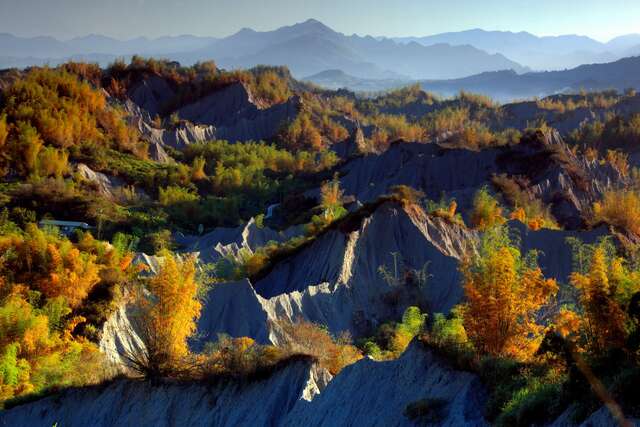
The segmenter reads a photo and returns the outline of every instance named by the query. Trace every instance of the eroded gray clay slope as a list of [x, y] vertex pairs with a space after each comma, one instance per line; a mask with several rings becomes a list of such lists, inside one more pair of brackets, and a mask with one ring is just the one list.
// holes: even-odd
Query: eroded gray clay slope
[[399, 360], [387, 362], [376, 362], [364, 359], [346, 368], [327, 385], [330, 375], [308, 362], [294, 362], [267, 379], [243, 385], [234, 383], [214, 386], [178, 384], [151, 385], [145, 382], [121, 380], [107, 386], [64, 391], [59, 395], [23, 405], [0, 413], [0, 425], [20, 426], [57, 425], [68, 427], [147, 426], [161, 427], [190, 426], [330, 426], [341, 425], [364, 426], [405, 426], [416, 425], [403, 414], [406, 406], [420, 399], [445, 399], [448, 403], [442, 412], [441, 426], [485, 426], [482, 410], [485, 393], [477, 377], [471, 374], [453, 370], [419, 344], [414, 342]]
[[535, 134], [514, 147], [485, 149], [478, 152], [465, 149], [445, 149], [435, 144], [395, 143], [385, 152], [379, 155], [362, 156], [349, 161], [341, 169], [341, 183], [347, 195], [352, 195], [362, 202], [372, 201], [381, 195], [388, 193], [393, 186], [404, 185], [423, 191], [429, 199], [438, 200], [444, 195], [448, 198], [455, 198], [462, 213], [466, 215], [471, 209], [474, 195], [483, 185], [493, 189], [492, 177], [503, 174], [526, 180], [528, 193], [551, 207], [552, 213], [562, 224], [570, 228], [578, 228], [582, 225], [581, 214], [608, 189], [625, 182], [626, 178], [609, 164], [603, 165], [596, 161], [590, 162], [575, 156], [557, 132]]
[[235, 255], [242, 248], [254, 251], [270, 242], [275, 242], [280, 243], [286, 241], [303, 233], [303, 227], [292, 227], [283, 231], [278, 231], [265, 227], [259, 227], [256, 223], [253, 217], [246, 224], [233, 228], [227, 228], [221, 227], [217, 228], [211, 232], [200, 236], [185, 236], [179, 235], [175, 237], [176, 243], [181, 246], [181, 252], [198, 252], [201, 261], [206, 263], [213, 262], [227, 255]]
[[[240, 282], [216, 285], [211, 291], [199, 322], [199, 336], [206, 340], [215, 340], [218, 333], [228, 333], [233, 336], [250, 336], [263, 343], [279, 341], [277, 331], [273, 327], [273, 322], [301, 318], [326, 325], [333, 332], [349, 331], [356, 337], [368, 333], [383, 321], [399, 317], [406, 306], [424, 303], [434, 312], [445, 312], [462, 300], [462, 287], [458, 264], [466, 247], [472, 250], [478, 239], [478, 234], [438, 218], [409, 216], [399, 205], [388, 203], [379, 207], [370, 218], [364, 220], [359, 229], [346, 233], [337, 229], [325, 234], [295, 255], [281, 262], [265, 277], [253, 286], [247, 279]], [[539, 263], [545, 275], [566, 284], [572, 267], [572, 253], [566, 239], [575, 236], [588, 244], [607, 234], [603, 227], [590, 232], [577, 232], [553, 230], [532, 231], [514, 220], [509, 223], [524, 252], [535, 250], [539, 252]], [[399, 254], [407, 268], [421, 268], [428, 262], [429, 280], [422, 289], [409, 286], [394, 287], [384, 280], [378, 269], [382, 264], [393, 270], [393, 253]]]
[[256, 141], [271, 139], [280, 129], [283, 124], [294, 119], [297, 115], [301, 106], [301, 99], [295, 96], [283, 103], [266, 108], [259, 108], [244, 85], [240, 83], [234, 83], [178, 110], [179, 117], [199, 124], [216, 126], [216, 138], [227, 140], [231, 142], [252, 140]]
[[148, 382], [129, 380], [118, 380], [109, 385], [64, 391], [58, 396], [47, 398], [0, 413], [0, 425], [13, 426], [51, 426], [55, 424], [67, 427], [107, 427], [114, 426], [131, 427], [152, 426], [156, 427], [205, 426], [271, 426], [284, 419], [300, 399], [309, 399], [322, 389], [330, 377], [308, 362], [295, 362], [267, 379], [247, 384], [234, 383], [208, 386], [196, 384], [173, 384], [153, 385]]
[[[458, 264], [466, 250], [472, 250], [479, 237], [477, 233], [438, 218], [410, 215], [393, 202], [382, 205], [354, 231], [346, 232], [336, 229], [326, 233], [300, 252], [276, 265], [274, 269], [254, 286], [248, 280], [215, 285], [208, 295], [198, 323], [197, 339], [191, 343], [198, 350], [207, 342], [217, 340], [218, 334], [228, 334], [235, 337], [249, 336], [261, 343], [277, 343], [279, 339], [278, 329], [274, 326], [278, 321], [302, 318], [325, 325], [335, 334], [348, 330], [355, 337], [370, 334], [382, 322], [399, 317], [406, 306], [421, 304], [433, 312], [445, 312], [462, 300], [462, 287]], [[508, 224], [524, 252], [535, 249], [539, 254], [539, 263], [545, 275], [566, 284], [572, 268], [572, 253], [566, 238], [575, 237], [587, 243], [593, 243], [607, 231], [604, 227], [588, 232], [549, 230], [533, 231], [513, 220]], [[121, 354], [135, 350], [138, 338], [129, 336], [131, 329], [128, 311], [124, 309], [114, 314], [104, 326], [101, 348], [113, 358], [114, 363], [122, 363]], [[209, 241], [218, 248], [221, 241], [233, 241], [224, 247], [236, 246], [239, 241], [253, 249], [275, 232], [249, 225], [235, 229], [220, 229], [202, 238], [192, 238], [196, 242]], [[428, 281], [422, 288], [414, 286], [393, 286], [381, 277], [379, 267], [383, 265], [392, 270], [394, 252], [407, 268], [418, 269], [427, 265]], [[140, 254], [136, 261], [147, 265], [151, 272], [158, 271], [157, 259]], [[226, 252], [217, 248], [210, 256]]]
[[177, 110], [180, 119], [186, 120], [190, 123], [181, 122], [177, 127], [170, 129], [158, 129], [152, 126], [152, 118], [161, 113], [166, 106], [175, 96], [173, 89], [161, 77], [151, 77], [140, 82], [129, 91], [129, 99], [124, 106], [130, 117], [130, 121], [141, 133], [144, 139], [159, 146], [169, 146], [176, 149], [182, 149], [190, 144], [216, 140], [227, 140], [231, 142], [268, 140], [274, 137], [284, 123], [294, 120], [300, 111], [302, 100], [295, 96], [282, 103], [263, 108], [255, 101], [250, 93], [242, 83], [233, 83]]

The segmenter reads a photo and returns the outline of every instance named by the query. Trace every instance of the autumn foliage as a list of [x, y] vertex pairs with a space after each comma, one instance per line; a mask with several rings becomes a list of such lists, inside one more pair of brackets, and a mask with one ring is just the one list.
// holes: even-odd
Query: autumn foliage
[[145, 287], [137, 289], [137, 306], [136, 325], [145, 346], [141, 352], [127, 355], [133, 369], [149, 377], [158, 377], [182, 369], [190, 354], [188, 340], [196, 330], [196, 321], [200, 315], [201, 305], [199, 297], [199, 287], [196, 279], [195, 260], [191, 258], [181, 260], [166, 250], [160, 253], [162, 264], [159, 272], [148, 280]]
[[146, 156], [146, 145], [140, 142], [138, 133], [125, 122], [123, 113], [113, 107], [108, 106], [103, 93], [91, 87], [89, 83], [80, 81], [77, 76], [62, 69], [34, 68], [7, 88], [4, 93], [5, 100], [0, 116], [0, 146], [4, 146], [4, 156], [0, 158], [0, 170], [6, 173], [10, 167], [22, 175], [37, 174], [43, 176], [60, 176], [67, 173], [67, 162], [70, 150], [74, 147], [95, 144], [101, 146], [110, 146], [135, 153], [140, 156]]
[[350, 337], [344, 334], [335, 338], [325, 329], [311, 322], [300, 319], [294, 322], [282, 321], [277, 322], [277, 326], [282, 336], [282, 348], [292, 354], [304, 354], [312, 356], [316, 358], [321, 366], [326, 368], [331, 374], [335, 375], [341, 371], [344, 367], [362, 358], [362, 356], [358, 349], [350, 343]]
[[466, 260], [462, 266], [466, 302], [463, 307], [464, 319], [464, 327], [469, 338], [479, 353], [495, 356], [509, 356], [524, 360], [532, 355], [540, 341], [544, 327], [536, 322], [536, 314], [541, 307], [549, 302], [559, 289], [554, 279], [544, 279], [540, 269], [531, 265], [531, 259], [523, 259], [518, 249], [511, 244], [504, 229], [500, 228], [490, 232], [485, 236], [479, 256]]
[[90, 383], [101, 379], [104, 373], [101, 356], [95, 344], [76, 334], [76, 328], [80, 325], [86, 325], [87, 319], [76, 313], [85, 302], [92, 289], [106, 277], [124, 278], [126, 272], [130, 267], [130, 256], [103, 242], [95, 241], [88, 233], [75, 244], [51, 230], [41, 230], [31, 224], [23, 231], [5, 221], [3, 226], [14, 230], [0, 236], [0, 339], [0, 401], [25, 394], [41, 392], [48, 387]]
[[593, 222], [599, 222], [601, 221], [629, 231], [640, 236], [640, 197], [634, 190], [613, 190], [605, 193], [601, 201], [594, 203], [593, 208]]
[[502, 225], [506, 220], [503, 216], [503, 211], [497, 199], [490, 194], [487, 188], [482, 188], [475, 194], [473, 202], [473, 208], [470, 219], [471, 225], [475, 228], [481, 230], [485, 230], [498, 225]]
[[630, 271], [625, 267], [621, 258], [607, 256], [604, 244], [600, 244], [593, 252], [589, 264], [588, 271], [583, 272], [577, 271], [572, 274], [570, 282], [579, 291], [579, 301], [582, 308], [582, 315], [567, 309], [560, 313], [557, 322], [560, 326], [560, 331], [564, 336], [579, 335], [584, 342], [584, 346], [592, 351], [599, 352], [612, 348], [620, 348], [624, 345], [626, 337], [626, 314], [622, 307], [627, 304], [632, 294], [637, 292], [638, 272]]

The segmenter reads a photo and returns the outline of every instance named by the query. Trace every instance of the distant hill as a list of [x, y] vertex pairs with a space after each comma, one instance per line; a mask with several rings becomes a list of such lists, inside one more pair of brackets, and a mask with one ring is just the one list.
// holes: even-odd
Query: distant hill
[[416, 43], [403, 44], [387, 39], [379, 40], [370, 36], [349, 36], [336, 32], [315, 19], [271, 31], [261, 32], [245, 29], [229, 37], [221, 39], [202, 49], [176, 57], [183, 62], [190, 63], [207, 58], [214, 58], [221, 65], [228, 68], [247, 67], [260, 64], [277, 65], [287, 65], [295, 76], [301, 77], [321, 72], [328, 69], [338, 69], [360, 78], [396, 78], [400, 77], [433, 79], [462, 77], [486, 71], [512, 69], [518, 72], [527, 71], [523, 67], [499, 54], [490, 54], [470, 46], [450, 46], [444, 44], [426, 47]]
[[607, 43], [602, 43], [588, 37], [575, 35], [549, 36], [539, 37], [527, 32], [489, 31], [477, 29], [467, 31], [443, 33], [424, 37], [409, 37], [395, 38], [394, 40], [403, 43], [416, 42], [426, 46], [444, 43], [456, 46], [465, 45], [473, 46], [489, 53], [499, 53], [519, 63], [536, 70], [557, 70], [574, 67], [586, 63], [601, 63], [614, 61], [628, 55], [630, 49], [636, 47], [640, 50], [640, 34], [631, 34], [616, 38]]
[[128, 40], [120, 40], [100, 35], [90, 35], [65, 41], [61, 41], [51, 37], [37, 37], [29, 38], [19, 37], [3, 32], [0, 36], [0, 68], [17, 67], [22, 67], [47, 64], [56, 65], [71, 59], [95, 62], [105, 65], [120, 56], [129, 56], [136, 54], [151, 56], [162, 56], [175, 52], [184, 52], [198, 49], [208, 45], [217, 39], [209, 37], [198, 37], [189, 35], [165, 37], [150, 39], [142, 37]]
[[315, 20], [309, 21], [264, 32], [245, 29], [223, 39], [190, 36], [164, 37], [156, 39], [138, 38], [127, 40], [120, 40], [100, 35], [93, 35], [62, 41], [49, 37], [24, 38], [0, 33], [0, 68], [48, 64], [55, 65], [73, 58], [79, 58], [104, 65], [120, 55], [126, 57], [136, 54], [168, 58], [189, 65], [199, 61], [214, 60], [224, 68], [245, 68], [262, 64], [288, 66], [297, 78], [312, 75], [330, 69], [339, 69], [350, 75], [366, 79], [439, 79], [460, 78], [487, 71], [508, 70], [527, 72], [525, 68], [501, 54], [489, 53], [471, 46], [451, 46], [447, 44], [424, 46], [418, 43], [400, 43], [386, 39], [381, 40], [370, 36], [344, 35]]
[[528, 73], [519, 75], [511, 71], [506, 71], [483, 73], [462, 79], [421, 81], [421, 85], [426, 90], [446, 96], [456, 95], [461, 90], [488, 95], [500, 101], [508, 101], [565, 92], [576, 92], [582, 89], [589, 91], [612, 89], [620, 91], [630, 88], [640, 89], [640, 57], [629, 57], [611, 63], [583, 65], [570, 70]]
[[71, 59], [97, 62], [104, 66], [118, 57], [127, 58], [134, 54], [166, 58], [190, 65], [199, 61], [214, 60], [222, 67], [230, 69], [251, 67], [257, 65], [286, 65], [298, 79], [330, 70], [340, 70], [348, 75], [362, 80], [366, 88], [372, 84], [371, 80], [431, 80], [458, 79], [488, 72], [512, 70], [519, 74], [531, 71], [552, 70], [557, 71], [571, 69], [583, 64], [608, 63], [627, 57], [640, 55], [640, 34], [623, 35], [605, 43], [584, 36], [570, 35], [540, 37], [526, 32], [490, 31], [479, 29], [417, 37], [390, 38], [341, 34], [316, 20], [311, 19], [301, 23], [261, 32], [246, 28], [222, 39], [184, 35], [150, 39], [142, 37], [124, 40], [93, 34], [64, 41], [49, 37], [24, 38], [4, 33], [0, 34], [0, 68], [47, 64], [56, 65]]
[[405, 86], [411, 83], [411, 80], [399, 79], [366, 79], [353, 76], [346, 73], [340, 70], [327, 70], [301, 79], [307, 81], [328, 89], [348, 89], [352, 91], [363, 92], [378, 92]]

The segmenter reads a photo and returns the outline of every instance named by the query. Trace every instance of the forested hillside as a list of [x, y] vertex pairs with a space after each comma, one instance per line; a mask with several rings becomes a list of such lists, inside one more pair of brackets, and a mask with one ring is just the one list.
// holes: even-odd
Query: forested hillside
[[[584, 421], [610, 425], [640, 416], [640, 405], [633, 391], [640, 377], [640, 264], [640, 97], [633, 91], [584, 92], [504, 104], [468, 92], [441, 99], [416, 85], [374, 95], [328, 90], [295, 80], [285, 67], [262, 67], [228, 72], [209, 62], [184, 67], [174, 62], [134, 57], [129, 64], [118, 60], [106, 69], [84, 63], [0, 72], [0, 378], [1, 420], [13, 426], [43, 422], [62, 425], [145, 425], [145, 413], [158, 413], [157, 425], [172, 425], [168, 410], [191, 404], [185, 423], [284, 425], [341, 423], [364, 415], [388, 425], [435, 424], [462, 425], [578, 425]], [[123, 393], [131, 397], [131, 408], [121, 403]], [[79, 407], [93, 408], [91, 420]]]

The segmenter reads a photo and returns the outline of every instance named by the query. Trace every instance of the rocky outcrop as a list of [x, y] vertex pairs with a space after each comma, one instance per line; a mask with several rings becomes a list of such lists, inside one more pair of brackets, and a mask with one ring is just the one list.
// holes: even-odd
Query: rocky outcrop
[[332, 426], [336, 425], [373, 426], [405, 426], [430, 424], [426, 419], [409, 419], [405, 413], [407, 406], [413, 403], [422, 402], [426, 405], [438, 400], [445, 401], [445, 406], [434, 414], [431, 423], [441, 426], [488, 426], [483, 417], [484, 402], [487, 394], [477, 377], [471, 373], [455, 371], [437, 356], [423, 348], [421, 344], [414, 342], [398, 360], [387, 362], [376, 362], [370, 359], [365, 359], [347, 367], [329, 383], [326, 389], [311, 401], [300, 401], [286, 418], [284, 425], [291, 426]]
[[[531, 123], [542, 121], [557, 130], [561, 135], [565, 136], [584, 125], [597, 121], [605, 122], [607, 114], [614, 112], [623, 117], [627, 117], [640, 110], [640, 94], [623, 98], [612, 106], [600, 106], [592, 105], [588, 107], [580, 107], [562, 112], [550, 109], [541, 108], [536, 101], [523, 101], [504, 105], [501, 110], [500, 120], [492, 126], [497, 129], [514, 128], [522, 131], [530, 127]], [[557, 95], [549, 98], [557, 101], [566, 102], [570, 99], [575, 103], [582, 101], [580, 95]]]
[[151, 115], [145, 110], [130, 100], [128, 100], [121, 105], [128, 115], [128, 122], [139, 131], [142, 138], [151, 144], [163, 147], [170, 147], [180, 150], [191, 144], [202, 143], [216, 139], [216, 130], [214, 126], [202, 125], [198, 125], [182, 120], [175, 127], [169, 128], [157, 128], [153, 123]]
[[159, 163], [165, 164], [176, 163], [167, 153], [160, 142], [150, 142], [148, 149], [149, 158]]
[[146, 347], [143, 342], [136, 332], [132, 318], [132, 312], [133, 308], [127, 305], [122, 305], [107, 319], [102, 328], [101, 339], [99, 343], [100, 350], [104, 355], [109, 365], [113, 367], [116, 371], [126, 372], [128, 364], [125, 356], [137, 354]]
[[[116, 200], [123, 197], [122, 190], [126, 186], [126, 182], [117, 177], [107, 175], [93, 170], [83, 163], [78, 163], [75, 167], [75, 172], [79, 178], [94, 185], [102, 196], [112, 200]], [[147, 198], [148, 196], [145, 192], [135, 187], [133, 195], [140, 198]]]
[[341, 185], [347, 195], [353, 195], [362, 202], [371, 201], [388, 192], [390, 187], [397, 185], [406, 185], [423, 191], [429, 199], [439, 200], [443, 192], [449, 197], [455, 197], [462, 209], [470, 207], [474, 192], [488, 181], [492, 173], [497, 170], [496, 161], [498, 154], [497, 150], [484, 150], [480, 152], [465, 150], [450, 150], [444, 149], [435, 144], [427, 144], [398, 142], [391, 145], [389, 149], [380, 155], [372, 155], [356, 158], [346, 163], [341, 169]]
[[277, 104], [263, 109], [258, 107], [253, 101], [249, 92], [242, 83], [234, 83], [178, 110], [179, 117], [195, 123], [215, 126], [217, 139], [223, 139], [232, 142], [254, 140], [265, 140], [273, 137], [284, 123], [294, 120], [301, 108], [301, 99], [296, 96], [281, 104]]
[[124, 181], [115, 177], [110, 177], [102, 173], [94, 171], [85, 164], [81, 163], [76, 165], [76, 173], [80, 178], [89, 182], [98, 187], [98, 190], [100, 194], [110, 199], [115, 199], [116, 197], [117, 190], [125, 185]]
[[[351, 229], [338, 228], [325, 233], [300, 252], [280, 262], [267, 274], [254, 284], [257, 293], [279, 307], [278, 311], [294, 319], [298, 315], [327, 325], [332, 332], [350, 330], [358, 335], [390, 317], [399, 315], [409, 302], [426, 305], [436, 311], [446, 311], [460, 300], [462, 293], [457, 265], [465, 246], [476, 238], [474, 233], [438, 218], [424, 217], [416, 218], [409, 215], [398, 204], [384, 203], [370, 217], [364, 218], [359, 225], [353, 224]], [[430, 276], [427, 283], [411, 285], [411, 296], [383, 278], [378, 269], [384, 266], [394, 274], [396, 260], [399, 275], [403, 274], [402, 266], [407, 270], [421, 270], [426, 267]], [[394, 254], [399, 254], [394, 262]]]
[[169, 383], [154, 385], [147, 382], [130, 380], [117, 380], [107, 385], [66, 390], [55, 396], [17, 407], [0, 413], [0, 424], [8, 426], [45, 426], [58, 425], [69, 427], [151, 426], [156, 427], [185, 426], [271, 426], [280, 424], [299, 401], [312, 398], [323, 389], [328, 379], [325, 373], [310, 362], [302, 360], [292, 363], [265, 379], [247, 383], [233, 382], [224, 382], [214, 385], [181, 383]]
[[174, 91], [169, 85], [166, 80], [159, 76], [149, 76], [132, 87], [127, 94], [129, 99], [152, 117], [161, 114], [166, 103], [172, 99], [175, 95]]
[[182, 150], [189, 145], [216, 140], [216, 129], [214, 126], [202, 125], [197, 125], [186, 121], [182, 121], [173, 128], [155, 128], [141, 116], [131, 116], [130, 121], [139, 131], [143, 139], [147, 141], [151, 144], [163, 147], [170, 147], [178, 150]]
[[605, 190], [625, 181], [625, 177], [610, 165], [587, 161], [574, 155], [557, 132], [542, 133], [538, 132], [529, 136], [516, 146], [484, 149], [479, 152], [465, 149], [447, 149], [435, 144], [427, 144], [396, 142], [383, 154], [360, 157], [348, 161], [341, 169], [341, 183], [346, 195], [353, 195], [361, 202], [371, 201], [388, 192], [391, 186], [406, 185], [422, 191], [432, 200], [439, 200], [442, 194], [457, 200], [459, 210], [465, 214], [470, 210], [475, 192], [484, 185], [492, 187], [494, 176], [503, 174], [527, 183], [523, 190], [550, 206], [553, 214], [560, 223], [569, 228], [579, 228], [582, 224], [582, 213], [601, 197]]
[[[215, 285], [210, 292], [199, 323], [198, 334], [202, 341], [215, 340], [218, 333], [227, 333], [233, 336], [249, 336], [263, 343], [277, 343], [278, 335], [274, 324], [280, 320], [294, 320], [301, 318], [326, 325], [333, 334], [349, 330], [355, 337], [371, 333], [382, 321], [399, 317], [408, 305], [420, 305], [435, 311], [446, 311], [461, 300], [462, 294], [458, 264], [466, 246], [478, 239], [475, 233], [438, 218], [412, 218], [398, 205], [387, 203], [379, 207], [372, 215], [350, 229], [337, 229], [328, 231], [300, 251], [275, 265], [271, 271], [253, 284], [246, 280], [241, 282]], [[404, 275], [403, 269], [427, 270], [429, 278], [424, 284], [396, 285], [384, 279], [378, 270], [383, 265], [394, 274], [394, 253], [397, 261], [398, 276]]]
[[280, 243], [286, 241], [303, 233], [303, 227], [292, 227], [283, 231], [278, 231], [265, 227], [259, 227], [256, 223], [255, 219], [251, 218], [246, 224], [233, 228], [226, 228], [220, 227], [209, 233], [199, 236], [192, 236], [176, 235], [175, 238], [176, 243], [181, 246], [183, 252], [199, 253], [199, 257], [202, 262], [208, 263], [217, 261], [221, 258], [229, 255], [234, 256], [243, 248], [252, 251], [264, 246], [269, 242], [275, 242]]
[[346, 368], [329, 383], [330, 375], [307, 360], [294, 361], [265, 379], [241, 383], [227, 382], [212, 384], [167, 383], [156, 385], [140, 381], [118, 380], [106, 385], [65, 390], [54, 396], [12, 408], [0, 413], [0, 424], [13, 426], [62, 425], [67, 427], [146, 426], [233, 426], [240, 425], [263, 426], [329, 426], [340, 425], [369, 426], [409, 426], [423, 421], [409, 419], [404, 413], [409, 404], [420, 401], [426, 402], [443, 401], [447, 403], [438, 410], [438, 424], [445, 426], [487, 426], [482, 414], [485, 392], [477, 377], [469, 373], [455, 371], [418, 343], [413, 343], [399, 359], [388, 362], [376, 362], [370, 359], [364, 359]]
[[350, 132], [350, 136], [345, 140], [331, 145], [330, 149], [338, 155], [342, 159], [347, 159], [365, 154], [368, 152], [367, 145], [362, 127], [356, 122], [353, 128]]
[[[199, 336], [204, 341], [216, 339], [218, 333], [228, 333], [233, 336], [250, 336], [262, 343], [278, 343], [276, 321], [302, 318], [327, 326], [332, 333], [348, 331], [356, 337], [368, 334], [383, 321], [399, 317], [406, 306], [420, 304], [433, 312], [445, 312], [462, 300], [461, 277], [457, 266], [465, 252], [473, 249], [479, 237], [476, 233], [438, 218], [410, 215], [397, 205], [388, 203], [381, 206], [355, 229], [345, 231], [338, 228], [324, 234], [302, 250], [278, 263], [270, 272], [253, 284], [247, 280], [238, 282], [215, 285], [209, 295], [199, 323]], [[539, 263], [545, 276], [566, 284], [572, 269], [572, 252], [566, 238], [574, 237], [591, 244], [608, 232], [604, 227], [588, 232], [549, 230], [533, 231], [513, 220], [509, 225], [523, 252], [537, 250]], [[394, 271], [394, 257], [408, 269], [422, 269], [425, 265], [429, 278], [423, 286], [413, 284], [397, 286], [388, 283], [379, 272], [379, 267], [386, 266], [390, 271]]]

